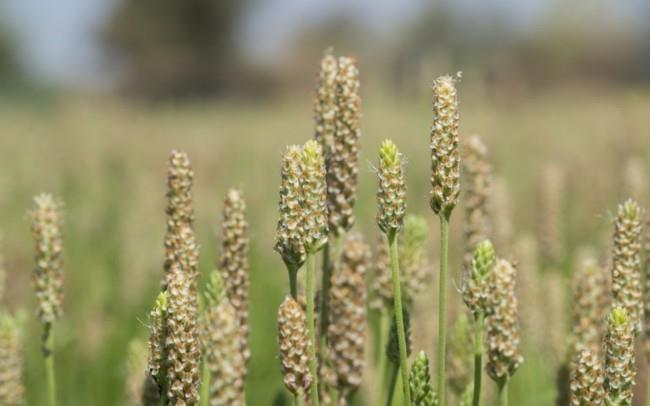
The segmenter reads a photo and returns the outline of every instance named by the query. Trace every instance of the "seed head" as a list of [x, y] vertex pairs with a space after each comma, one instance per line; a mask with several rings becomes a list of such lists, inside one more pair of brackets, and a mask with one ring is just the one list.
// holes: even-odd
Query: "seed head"
[[[173, 263], [179, 260], [181, 247], [182, 233], [188, 233], [183, 229], [191, 229], [193, 224], [194, 216], [192, 205], [192, 187], [194, 174], [187, 154], [178, 150], [173, 150], [169, 159], [167, 184], [168, 188], [167, 193], [167, 199], [168, 199], [166, 211], [167, 219], [167, 225], [165, 239], [165, 262], [164, 267], [167, 274], [171, 269]], [[163, 281], [163, 289], [168, 285], [167, 277]]]
[[0, 404], [10, 406], [24, 405], [25, 401], [24, 396], [25, 392], [23, 384], [23, 352], [21, 343], [22, 329], [21, 321], [16, 317], [4, 311], [0, 312]]
[[202, 332], [203, 340], [204, 361], [210, 373], [210, 381], [209, 404], [218, 405], [245, 405], [244, 381], [246, 373], [245, 357], [241, 350], [242, 336], [236, 310], [231, 304], [227, 297], [228, 291], [224, 287], [225, 282], [218, 271], [213, 271], [206, 287], [205, 298], [205, 307]]
[[223, 273], [227, 296], [237, 315], [239, 328], [242, 336], [240, 341], [242, 345], [241, 351], [246, 361], [250, 358], [250, 351], [248, 343], [249, 328], [248, 315], [249, 277], [249, 263], [248, 254], [249, 248], [248, 225], [245, 218], [246, 204], [241, 189], [232, 188], [227, 193], [223, 210], [221, 240], [221, 254], [219, 260], [219, 268]]
[[475, 317], [487, 312], [490, 290], [490, 274], [495, 262], [495, 252], [490, 240], [484, 240], [479, 242], [474, 251], [471, 268], [467, 269], [463, 279], [462, 292], [464, 302]]
[[301, 205], [303, 210], [304, 244], [307, 252], [318, 252], [327, 241], [328, 230], [327, 217], [327, 205], [325, 171], [324, 161], [320, 145], [315, 140], [309, 140], [304, 145], [302, 150], [300, 167], [302, 172], [301, 187], [302, 194]]
[[320, 63], [320, 68], [317, 80], [316, 95], [314, 102], [314, 117], [316, 126], [314, 138], [321, 146], [326, 156], [330, 154], [330, 150], [333, 146], [336, 130], [337, 100], [336, 98], [337, 82], [338, 62], [333, 53], [332, 47], [325, 50], [325, 51]]
[[492, 168], [487, 156], [487, 148], [478, 135], [472, 135], [465, 144], [465, 154], [463, 158], [463, 172], [465, 192], [465, 223], [464, 227], [465, 245], [464, 263], [465, 269], [471, 268], [474, 249], [478, 243], [488, 238], [491, 234], [491, 226], [490, 222], [491, 210]]
[[147, 369], [147, 349], [145, 343], [138, 339], [133, 339], [128, 346], [128, 355], [126, 365], [126, 380], [125, 384], [127, 404], [135, 406], [147, 406], [155, 404], [160, 405], [160, 394], [158, 386], [149, 373]]
[[433, 81], [433, 122], [431, 132], [431, 140], [432, 174], [431, 178], [432, 190], [430, 205], [436, 214], [448, 218], [458, 202], [460, 190], [460, 156], [458, 147], [459, 139], [459, 115], [457, 91], [455, 86], [460, 77], [460, 73], [456, 78], [449, 76], [442, 76]]
[[149, 324], [150, 332], [148, 344], [149, 348], [148, 369], [149, 373], [158, 383], [162, 388], [165, 378], [165, 344], [167, 332], [167, 292], [161, 292], [157, 297], [153, 308], [149, 314]]
[[329, 350], [329, 362], [336, 376], [336, 385], [338, 389], [348, 395], [357, 390], [360, 385], [365, 364], [364, 351], [366, 341], [367, 327], [366, 294], [365, 277], [370, 253], [369, 248], [363, 241], [359, 234], [353, 234], [346, 238], [345, 245], [342, 255], [340, 270], [332, 276], [329, 302], [330, 308], [330, 322], [328, 326], [327, 335]]
[[397, 232], [402, 226], [406, 208], [406, 188], [404, 179], [403, 160], [402, 155], [398, 150], [396, 145], [390, 140], [384, 140], [381, 146], [379, 156], [379, 169], [378, 173], [379, 181], [377, 196], [379, 208], [377, 216], [377, 221], [380, 229], [386, 234]]
[[285, 385], [289, 391], [296, 395], [301, 392], [305, 394], [312, 384], [312, 377], [308, 365], [310, 344], [307, 333], [305, 314], [300, 305], [296, 300], [288, 296], [281, 305], [278, 312], [278, 323], [280, 354], [280, 358]]
[[277, 226], [275, 244], [274, 248], [281, 256], [288, 268], [299, 269], [305, 261], [304, 232], [303, 218], [305, 214], [301, 204], [302, 195], [301, 184], [302, 173], [301, 162], [301, 148], [296, 145], [290, 145], [286, 150], [283, 159], [281, 174], [279, 209], [280, 215]]
[[614, 225], [615, 229], [613, 239], [614, 243], [612, 267], [612, 292], [614, 304], [625, 308], [631, 323], [635, 336], [641, 332], [641, 320], [643, 313], [641, 278], [641, 234], [642, 230], [641, 223], [642, 211], [636, 202], [628, 200], [619, 206], [618, 211]]
[[566, 176], [563, 168], [557, 164], [547, 164], [544, 168], [542, 175], [540, 186], [540, 201], [539, 230], [540, 252], [542, 261], [547, 265], [554, 266], [559, 266], [564, 256], [563, 224], [564, 202], [566, 195]]
[[523, 362], [523, 358], [519, 352], [519, 331], [517, 301], [515, 294], [515, 278], [516, 270], [507, 260], [498, 259], [490, 276], [490, 283], [488, 311], [488, 316], [486, 320], [487, 358], [486, 371], [491, 378], [498, 382], [504, 379], [509, 379]]
[[650, 221], [645, 222], [645, 233], [643, 255], [644, 259], [643, 270], [645, 278], [644, 305], [644, 319], [645, 339], [644, 345], [647, 359], [650, 359]]
[[574, 311], [572, 327], [573, 351], [578, 354], [583, 347], [596, 357], [602, 355], [600, 350], [609, 303], [609, 293], [607, 277], [605, 270], [598, 266], [595, 260], [592, 258], [584, 260], [575, 273], [573, 286], [574, 298]]
[[437, 405], [437, 398], [432, 385], [431, 380], [428, 357], [424, 351], [421, 351], [415, 358], [412, 366], [411, 367], [409, 378], [409, 384], [413, 405], [418, 406], [432, 406]]
[[[387, 358], [396, 366], [400, 366], [400, 358], [398, 337], [397, 324], [396, 318], [393, 311], [392, 318], [386, 350]], [[407, 307], [403, 307], [402, 311], [405, 335], [407, 358], [412, 353], [412, 335], [410, 321], [410, 314]]]
[[596, 355], [588, 350], [581, 350], [576, 355], [571, 367], [570, 386], [570, 406], [580, 406], [603, 405], [605, 398], [605, 394], [603, 386], [604, 380], [604, 375], [601, 363]]
[[172, 404], [181, 404], [194, 405], [198, 404], [199, 398], [201, 347], [200, 342], [198, 320], [198, 299], [193, 288], [192, 276], [179, 263], [173, 265], [169, 273], [170, 277], [167, 289], [166, 336], [165, 340], [166, 362], [166, 375], [168, 382], [168, 398]]
[[358, 171], [361, 109], [360, 110], [361, 99], [359, 93], [359, 72], [354, 59], [341, 56], [338, 60], [338, 74], [336, 78], [336, 100], [335, 133], [330, 149], [325, 151], [325, 155], [327, 170], [327, 188], [330, 232], [338, 236], [351, 229], [354, 223], [354, 219], [352, 211], [356, 198]]
[[634, 347], [634, 333], [632, 321], [624, 307], [615, 306], [610, 313], [607, 322], [607, 330], [604, 341], [605, 359], [605, 374], [604, 387], [611, 405], [612, 404], [623, 405], [628, 406], [632, 404], [634, 382], [636, 374]]
[[33, 282], [38, 303], [37, 312], [38, 319], [44, 323], [51, 323], [59, 319], [63, 313], [62, 305], [63, 297], [63, 261], [62, 218], [61, 205], [49, 194], [39, 194], [34, 199], [34, 207], [31, 213], [32, 226], [32, 233], [35, 243], [35, 259], [36, 265], [34, 271]]

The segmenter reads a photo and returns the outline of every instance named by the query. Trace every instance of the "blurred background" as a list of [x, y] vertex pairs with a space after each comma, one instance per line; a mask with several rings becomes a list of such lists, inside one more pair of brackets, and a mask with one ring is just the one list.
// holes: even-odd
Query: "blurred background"
[[[455, 1], [313, 0], [1, 0], [0, 9], [0, 227], [9, 279], [8, 307], [31, 312], [35, 305], [31, 288], [32, 244], [26, 212], [34, 194], [45, 190], [60, 196], [66, 204], [66, 315], [58, 330], [60, 397], [63, 405], [124, 405], [129, 342], [147, 337], [146, 314], [154, 300], [162, 270], [166, 165], [170, 149], [181, 148], [189, 153], [196, 174], [195, 203], [203, 273], [212, 269], [218, 250], [217, 231], [224, 192], [230, 186], [242, 186], [247, 196], [252, 241], [251, 304], [253, 356], [247, 385], [250, 405], [283, 404], [276, 341], [275, 311], [286, 291], [285, 270], [278, 256], [272, 251], [281, 152], [288, 143], [301, 143], [313, 136], [312, 103], [315, 78], [323, 50], [332, 46], [337, 54], [356, 56], [361, 72], [363, 107], [361, 167], [357, 212], [358, 226], [372, 243], [376, 239], [373, 161], [381, 139], [392, 137], [408, 158], [409, 210], [427, 216], [434, 231], [438, 223], [427, 207], [431, 79], [446, 73], [464, 72], [459, 86], [462, 135], [477, 132], [484, 136], [501, 183], [508, 191], [513, 240], [538, 235], [545, 166], [550, 163], [561, 168], [566, 184], [560, 196], [563, 246], [559, 269], [567, 288], [577, 248], [591, 245], [602, 259], [607, 255], [611, 233], [610, 214], [629, 191], [625, 181], [629, 161], [647, 166], [650, 148], [647, 119], [650, 108], [650, 3], [646, 0], [459, 0]], [[548, 405], [553, 403], [557, 368], [563, 356], [561, 343], [545, 352], [524, 337], [526, 362], [513, 381], [513, 404]], [[30, 318], [26, 329], [26, 382], [29, 404], [43, 405], [43, 368], [39, 348], [40, 326]], [[452, 260], [460, 270], [462, 247], [462, 214], [460, 209], [452, 223]], [[558, 313], [537, 335], [551, 328], [561, 336], [570, 326]], [[514, 249], [499, 254], [516, 258]]]

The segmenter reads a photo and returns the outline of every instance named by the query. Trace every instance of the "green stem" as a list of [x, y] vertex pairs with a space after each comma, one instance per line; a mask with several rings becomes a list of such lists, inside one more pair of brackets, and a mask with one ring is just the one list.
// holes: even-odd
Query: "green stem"
[[50, 322], [44, 323], [44, 333], [42, 339], [42, 350], [44, 357], [47, 385], [49, 406], [56, 406], [56, 386], [54, 362], [54, 325]]
[[311, 344], [309, 358], [309, 366], [313, 381], [310, 389], [311, 397], [311, 406], [319, 406], [318, 391], [318, 377], [317, 373], [316, 344], [314, 318], [314, 279], [315, 269], [314, 252], [307, 252], [306, 259], [306, 296], [307, 318], [307, 323], [309, 339]]
[[398, 368], [395, 364], [391, 364], [390, 374], [390, 378], [389, 382], [388, 391], [385, 404], [388, 406], [391, 406], [394, 397], [394, 393], [398, 375]]
[[297, 276], [299, 268], [293, 266], [289, 266], [288, 269], [289, 277], [290, 289], [290, 293], [293, 299], [297, 300], [298, 299], [297, 290]]
[[201, 385], [200, 402], [200, 406], [209, 406], [210, 380], [210, 371], [208, 367], [208, 364], [204, 358], [202, 368]]
[[474, 357], [474, 373], [473, 396], [472, 406], [479, 406], [480, 404], [482, 374], [483, 337], [484, 315], [481, 313], [475, 317]]
[[377, 382], [381, 382], [378, 388], [379, 395], [377, 399], [382, 399], [385, 393], [386, 385], [386, 381], [388, 377], [388, 364], [387, 360], [386, 349], [390, 327], [390, 311], [383, 310], [380, 314], [380, 325], [378, 351], [378, 377]]
[[407, 353], [403, 315], [399, 266], [397, 239], [397, 231], [392, 231], [387, 234], [390, 249], [391, 265], [391, 269], [394, 297], [394, 308], [396, 320], [398, 337], [398, 342], [400, 357], [400, 367], [402, 379], [402, 387], [404, 394], [404, 398], [407, 405], [411, 405], [410, 394], [408, 382], [408, 368]]
[[497, 384], [498, 386], [498, 406], [507, 406], [508, 404], [508, 378], [504, 378]]
[[448, 225], [449, 219], [441, 215], [440, 218], [440, 261], [439, 284], [439, 301], [438, 352], [437, 356], [438, 370], [438, 382], [437, 382], [439, 401], [439, 406], [445, 406], [445, 385], [446, 381], [445, 374], [446, 334], [446, 283], [448, 267]]
[[295, 406], [303, 406], [304, 404], [304, 394], [302, 391], [302, 389], [299, 389], [297, 394], [294, 395], [294, 402]]
[[[646, 385], [646, 395], [645, 402], [646, 406], [650, 406], [650, 368], [648, 368], [648, 370], [646, 380], [647, 380]], [[646, 366], [650, 366], [650, 362], [646, 362]]]

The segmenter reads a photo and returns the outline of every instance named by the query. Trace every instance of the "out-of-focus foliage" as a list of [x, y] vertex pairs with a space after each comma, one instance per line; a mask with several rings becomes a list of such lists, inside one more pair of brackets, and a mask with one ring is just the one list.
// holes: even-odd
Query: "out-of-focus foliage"
[[124, 88], [131, 92], [151, 97], [177, 97], [211, 95], [224, 90], [229, 84], [229, 79], [238, 69], [238, 53], [235, 43], [236, 29], [248, 1], [236, 0], [122, 0], [109, 20], [103, 33], [104, 42], [110, 50], [114, 51], [123, 70]]
[[1, 20], [0, 23], [0, 81], [4, 81], [16, 75], [18, 68], [16, 60], [16, 52], [12, 37], [7, 28], [5, 28]]

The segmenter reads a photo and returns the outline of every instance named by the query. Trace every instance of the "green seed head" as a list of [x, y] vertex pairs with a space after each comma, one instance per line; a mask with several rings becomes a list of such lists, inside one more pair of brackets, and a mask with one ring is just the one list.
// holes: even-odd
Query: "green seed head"
[[384, 233], [393, 233], [398, 231], [402, 226], [404, 217], [406, 210], [406, 188], [405, 184], [402, 157], [395, 144], [390, 140], [385, 140], [381, 146], [379, 154], [380, 158], [378, 175], [379, 179], [379, 185], [377, 195], [379, 208], [377, 216], [377, 221], [380, 228]]
[[632, 321], [624, 307], [615, 306], [609, 314], [607, 330], [604, 341], [605, 355], [605, 376], [604, 385], [609, 401], [616, 405], [624, 405], [628, 406], [632, 404], [633, 390], [636, 374], [634, 343], [635, 339]]
[[466, 271], [463, 281], [462, 291], [463, 299], [468, 307], [475, 317], [486, 313], [489, 299], [489, 274], [494, 266], [495, 258], [495, 252], [492, 243], [488, 240], [483, 240], [476, 247], [474, 253], [471, 270]]
[[641, 237], [642, 233], [641, 210], [636, 202], [629, 200], [619, 206], [617, 216], [614, 223], [614, 248], [612, 266], [612, 292], [614, 304], [625, 308], [630, 319], [635, 334], [639, 334], [641, 330], [641, 318], [643, 314], [643, 294], [641, 282]]
[[281, 176], [279, 207], [280, 216], [277, 225], [274, 249], [280, 254], [287, 267], [297, 269], [301, 267], [305, 260], [304, 235], [304, 211], [301, 204], [302, 192], [300, 183], [302, 178], [301, 157], [302, 152], [300, 147], [296, 145], [288, 146], [283, 157]]
[[150, 333], [148, 345], [149, 345], [149, 354], [148, 367], [150, 375], [161, 385], [165, 377], [165, 366], [163, 365], [164, 359], [164, 350], [166, 335], [167, 294], [166, 292], [161, 292], [157, 297], [153, 308], [149, 314], [149, 323]]
[[302, 197], [301, 204], [303, 211], [304, 245], [307, 252], [313, 253], [319, 251], [327, 241], [328, 228], [327, 217], [326, 183], [325, 178], [325, 166], [321, 146], [314, 140], [309, 140], [303, 146], [301, 158], [301, 165], [302, 177], [301, 181], [302, 191]]
[[437, 398], [432, 385], [428, 358], [425, 352], [421, 351], [415, 358], [410, 371], [409, 380], [409, 384], [413, 405], [420, 406], [432, 406], [437, 405]]
[[433, 82], [433, 121], [431, 135], [432, 177], [431, 176], [432, 190], [430, 205], [436, 214], [448, 218], [458, 202], [460, 190], [460, 157], [458, 145], [459, 139], [459, 115], [456, 84], [460, 75], [455, 78], [448, 76], [441, 76]]

